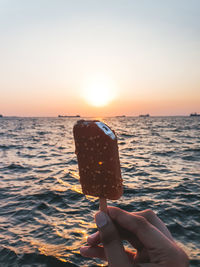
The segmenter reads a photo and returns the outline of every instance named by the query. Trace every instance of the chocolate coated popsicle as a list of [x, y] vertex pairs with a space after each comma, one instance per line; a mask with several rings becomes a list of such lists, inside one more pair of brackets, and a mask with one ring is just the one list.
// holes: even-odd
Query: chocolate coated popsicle
[[117, 141], [117, 137], [114, 132], [107, 125], [102, 122], [93, 120], [92, 121], [86, 120], [79, 120], [74, 126], [73, 131], [75, 142], [75, 151], [77, 156], [79, 169], [80, 181], [82, 188], [84, 194], [93, 196], [98, 197], [101, 199], [108, 199], [115, 200], [120, 198], [123, 192], [122, 182], [119, 158], [118, 148]]

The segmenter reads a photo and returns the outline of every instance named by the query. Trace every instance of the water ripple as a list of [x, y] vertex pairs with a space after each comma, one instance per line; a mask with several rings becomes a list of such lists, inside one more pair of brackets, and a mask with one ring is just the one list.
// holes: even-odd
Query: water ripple
[[[78, 171], [71, 128], [77, 119], [61, 118], [2, 118], [0, 134], [0, 241], [0, 266], [101, 266], [101, 261], [83, 258], [79, 252], [79, 247], [85, 243], [87, 235], [93, 233], [96, 228], [93, 217], [98, 208], [98, 199], [83, 195], [80, 188]], [[103, 120], [114, 128], [119, 138], [119, 148], [124, 186], [124, 193], [122, 199], [115, 201], [109, 201], [109, 205], [114, 205], [129, 211], [135, 211], [150, 208], [154, 210], [167, 225], [177, 242], [181, 242], [191, 258], [191, 266], [200, 266], [199, 244], [200, 210], [200, 186], [199, 182], [200, 174], [200, 139], [199, 134], [200, 124], [198, 119], [185, 117], [126, 118], [104, 118]]]

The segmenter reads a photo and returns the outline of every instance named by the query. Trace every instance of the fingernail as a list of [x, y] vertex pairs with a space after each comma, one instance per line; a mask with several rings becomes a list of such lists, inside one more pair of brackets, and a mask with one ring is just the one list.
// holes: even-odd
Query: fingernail
[[97, 214], [95, 218], [96, 223], [99, 228], [103, 227], [104, 226], [108, 223], [108, 220], [106, 214], [104, 212], [101, 212], [97, 213]]

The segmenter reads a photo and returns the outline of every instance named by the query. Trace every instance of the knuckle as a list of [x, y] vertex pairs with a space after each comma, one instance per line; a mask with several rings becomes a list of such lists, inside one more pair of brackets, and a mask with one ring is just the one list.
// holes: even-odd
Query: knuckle
[[147, 226], [147, 222], [146, 218], [145, 218], [141, 216], [137, 216], [136, 219], [136, 230], [138, 230], [142, 228], [143, 229]]
[[156, 215], [154, 211], [150, 209], [146, 209], [148, 210], [145, 210], [144, 214], [147, 219], [152, 218], [154, 218]]

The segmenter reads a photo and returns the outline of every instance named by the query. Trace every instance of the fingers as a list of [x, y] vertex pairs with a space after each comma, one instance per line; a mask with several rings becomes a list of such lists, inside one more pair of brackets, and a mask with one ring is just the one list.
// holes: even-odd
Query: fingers
[[162, 248], [164, 249], [169, 247], [169, 243], [171, 243], [171, 241], [159, 230], [150, 223], [144, 217], [126, 212], [118, 208], [109, 208], [108, 210], [110, 217], [122, 227], [126, 229], [132, 233], [132, 234], [136, 235], [145, 248], [150, 249], [158, 249]]
[[103, 243], [104, 251], [110, 267], [120, 267], [122, 266], [127, 267], [132, 266], [132, 265], [125, 251], [120, 238], [117, 230], [115, 226], [111, 220], [108, 215], [103, 212], [98, 212], [95, 217], [95, 220], [99, 231], [101, 242]]
[[[137, 212], [128, 213], [130, 214], [137, 215], [144, 217], [144, 218], [158, 229], [166, 236], [171, 240], [173, 240], [173, 238], [171, 234], [165, 225], [153, 211], [149, 209], [146, 210]], [[114, 207], [108, 207], [108, 213], [111, 212], [117, 212], [117, 210], [121, 210], [121, 209]]]
[[[82, 256], [92, 258], [98, 258], [106, 261], [107, 260], [106, 257], [104, 250], [104, 248], [99, 246], [92, 247], [90, 246], [85, 246], [80, 248], [80, 252]], [[126, 253], [131, 263], [132, 262], [134, 261], [135, 253], [132, 252], [127, 250]]]
[[148, 221], [158, 229], [166, 236], [171, 240], [173, 240], [173, 238], [171, 234], [165, 225], [153, 211], [149, 209], [146, 210], [132, 213], [133, 214], [141, 216], [147, 219], [147, 221]]
[[[145, 210], [143, 211], [131, 213], [126, 212], [131, 215], [138, 215], [143, 217], [158, 229], [166, 236], [171, 240], [173, 241], [173, 239], [170, 233], [165, 225], [156, 215], [153, 211], [149, 210]], [[144, 247], [143, 246], [143, 245], [136, 235], [132, 233], [132, 234], [124, 228], [120, 227], [117, 226], [120, 224], [116, 225], [116, 226], [122, 240], [127, 240], [138, 250], [139, 250]], [[96, 246], [101, 242], [99, 232], [97, 232], [89, 236], [87, 241], [90, 246]], [[113, 213], [118, 213], [118, 212], [120, 209], [113, 207], [108, 207], [108, 212]]]
[[94, 233], [88, 237], [87, 241], [88, 245], [93, 246], [97, 246], [100, 242], [101, 244], [99, 232], [98, 231]]
[[[132, 234], [130, 234], [130, 232], [123, 229], [117, 225], [115, 224], [119, 233], [121, 240], [125, 240], [129, 241], [132, 246], [138, 250], [141, 250], [139, 249], [144, 247], [143, 246], [136, 236]], [[89, 246], [97, 246], [101, 243], [99, 231], [97, 231], [88, 237], [87, 242]]]
[[[85, 246], [83, 252], [81, 249], [81, 253], [83, 256], [90, 257], [95, 257], [103, 259], [105, 258], [105, 252], [103, 258], [101, 253], [101, 256], [99, 253], [99, 249], [98, 245], [101, 243], [99, 231], [97, 231], [88, 237], [87, 242], [89, 246], [86, 247]], [[129, 258], [131, 262], [133, 262], [136, 255], [136, 253], [128, 250], [126, 250], [126, 253]], [[96, 248], [97, 250], [97, 251], [95, 250]], [[130, 233], [129, 234], [130, 236]], [[120, 236], [121, 238], [121, 235]]]
[[94, 247], [86, 246], [85, 247], [81, 247], [80, 250], [81, 255], [86, 257], [93, 258], [98, 258], [103, 260], [107, 260], [106, 259], [105, 253], [103, 247], [98, 246]]
[[[177, 247], [170, 233], [164, 224], [152, 211], [148, 210], [132, 213], [126, 212], [118, 208], [110, 207], [109, 206], [108, 211], [109, 216], [103, 212], [97, 213], [95, 219], [99, 231], [88, 237], [88, 242], [89, 246], [81, 248], [81, 255], [88, 257], [96, 257], [108, 261], [110, 267], [117, 267], [122, 266], [126, 267], [130, 266], [151, 267], [157, 267], [159, 261], [167, 261], [168, 262], [166, 266], [171, 266], [171, 262], [181, 262], [180, 259], [184, 262], [184, 267], [186, 261], [188, 263], [187, 255], [183, 256], [183, 251]], [[137, 254], [129, 253], [125, 252], [119, 236], [125, 236], [128, 241], [137, 249]], [[98, 246], [102, 241], [103, 247]], [[173, 254], [175, 259], [173, 261]], [[135, 263], [137, 265], [131, 265]]]

